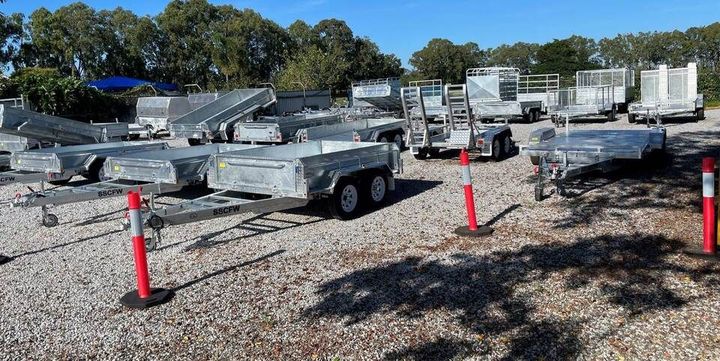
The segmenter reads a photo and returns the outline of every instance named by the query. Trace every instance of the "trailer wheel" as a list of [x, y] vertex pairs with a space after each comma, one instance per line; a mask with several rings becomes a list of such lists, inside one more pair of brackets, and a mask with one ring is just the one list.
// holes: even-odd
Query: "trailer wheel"
[[414, 158], [418, 160], [423, 160], [427, 159], [428, 154], [428, 150], [426, 148], [422, 148], [418, 150], [417, 154], [413, 154]]
[[329, 200], [329, 211], [333, 218], [341, 220], [346, 220], [354, 218], [357, 214], [359, 210], [360, 200], [360, 191], [359, 193], [357, 182], [350, 178], [341, 178], [336, 184], [332, 195]]
[[440, 149], [436, 148], [430, 148], [428, 151], [428, 153], [430, 157], [435, 159], [440, 157]]
[[98, 159], [93, 162], [90, 166], [87, 175], [84, 177], [90, 180], [96, 182], [102, 181], [105, 177], [104, 168], [104, 159]]
[[539, 156], [530, 156], [530, 161], [532, 165], [539, 165]]
[[53, 214], [48, 214], [43, 216], [42, 221], [42, 225], [48, 228], [51, 228], [56, 226], [59, 224], [59, 220], [57, 216]]
[[387, 143], [389, 142], [387, 137], [383, 135], [383, 136], [380, 137], [378, 141], [380, 143]]
[[387, 197], [387, 186], [388, 182], [386, 176], [382, 174], [371, 174], [365, 181], [362, 188], [364, 198], [374, 207], [377, 207], [384, 203]]
[[637, 122], [636, 114], [632, 113], [628, 113], [628, 122], [633, 124]]
[[495, 139], [493, 139], [492, 146], [492, 155], [493, 159], [497, 161], [501, 160], [503, 156], [501, 143], [499, 137], [495, 137]]
[[698, 121], [703, 120], [705, 119], [704, 110], [704, 108], [701, 108], [696, 111], [696, 117]]
[[607, 113], [608, 121], [610, 122], [615, 121], [616, 117], [616, 107], [617, 106], [613, 105], [612, 110]]
[[129, 136], [128, 134], [128, 139], [131, 141], [136, 141], [140, 139], [140, 134], [130, 134]]
[[188, 144], [191, 146], [197, 146], [202, 145], [202, 144], [201, 140], [197, 139], [192, 139], [188, 138]]
[[502, 149], [503, 157], [509, 156], [512, 150], [512, 142], [511, 137], [507, 134], [506, 134], [502, 136]]

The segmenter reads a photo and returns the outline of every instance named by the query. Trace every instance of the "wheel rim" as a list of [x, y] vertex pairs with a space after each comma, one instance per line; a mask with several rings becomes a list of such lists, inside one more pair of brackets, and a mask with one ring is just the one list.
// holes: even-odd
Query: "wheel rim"
[[356, 187], [353, 185], [348, 185], [343, 188], [342, 192], [340, 204], [343, 211], [347, 213], [354, 211], [357, 205], [358, 199], [358, 195]]
[[504, 138], [503, 143], [504, 151], [505, 153], [509, 153], [510, 152], [511, 144], [510, 139], [511, 138], [508, 137]]
[[378, 202], [382, 201], [385, 195], [386, 189], [386, 184], [384, 178], [381, 176], [377, 176], [372, 180], [370, 191], [371, 197], [374, 202]]
[[394, 139], [394, 143], [396, 144], [399, 149], [402, 148], [402, 137], [398, 134], [399, 135], [395, 135]]

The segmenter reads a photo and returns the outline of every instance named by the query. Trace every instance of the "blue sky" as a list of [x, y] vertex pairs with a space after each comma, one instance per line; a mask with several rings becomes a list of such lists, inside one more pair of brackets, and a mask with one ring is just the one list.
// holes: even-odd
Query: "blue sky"
[[[518, 0], [493, 1], [409, 0], [386, 1], [376, 0], [355, 1], [337, 0], [244, 0], [240, 1], [210, 1], [217, 4], [232, 4], [239, 8], [251, 8], [285, 27], [301, 18], [312, 25], [325, 18], [338, 18], [346, 21], [357, 35], [370, 37], [379, 45], [382, 51], [397, 54], [405, 66], [413, 52], [422, 48], [432, 37], [443, 37], [457, 43], [472, 41], [485, 48], [518, 41], [543, 43], [556, 38], [563, 38], [576, 34], [597, 39], [621, 33], [658, 30], [663, 31], [706, 25], [720, 20], [720, 0], [671, 1], [667, 0], [542, 1]], [[109, 9], [121, 6], [141, 15], [156, 15], [165, 7], [166, 1], [137, 0], [113, 1], [101, 0], [91, 1], [87, 0], [87, 4], [97, 9]], [[27, 14], [43, 5], [52, 10], [72, 2], [57, 0], [8, 0], [0, 8], [3, 13], [21, 12]]]

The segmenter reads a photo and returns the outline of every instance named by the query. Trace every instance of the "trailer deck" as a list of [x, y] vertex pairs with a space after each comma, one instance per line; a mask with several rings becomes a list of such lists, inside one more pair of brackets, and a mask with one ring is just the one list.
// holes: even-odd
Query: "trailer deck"
[[213, 155], [208, 170], [208, 187], [219, 190], [214, 194], [160, 209], [153, 209], [145, 214], [146, 222], [154, 231], [148, 246], [153, 249], [161, 239], [160, 230], [165, 227], [244, 213], [261, 214], [301, 207], [314, 199], [327, 199], [330, 213], [338, 219], [349, 219], [357, 215], [364, 202], [366, 206], [378, 206], [385, 200], [388, 190], [394, 190], [393, 175], [401, 172], [402, 168], [399, 149], [393, 143], [365, 143], [322, 141], [312, 141], [273, 147], [265, 147]]
[[575, 130], [556, 135], [555, 128], [540, 128], [531, 133], [529, 144], [520, 147], [520, 154], [530, 157], [533, 164], [537, 166], [536, 170], [538, 176], [535, 191], [535, 198], [538, 202], [543, 199], [543, 191], [545, 184], [549, 181], [554, 181], [559, 195], [565, 195], [565, 180], [596, 170], [606, 172], [615, 169], [619, 166], [618, 161], [625, 160], [642, 160], [654, 152], [665, 151], [666, 131], [662, 126], [639, 130]]
[[237, 123], [234, 128], [234, 139], [236, 142], [257, 143], [279, 144], [298, 141], [298, 136], [301, 129], [341, 123], [342, 119], [341, 114], [336, 112], [308, 112], [306, 113], [287, 116], [276, 116], [262, 117], [256, 121]]
[[254, 89], [236, 89], [178, 118], [170, 126], [171, 135], [181, 138], [187, 138], [191, 145], [196, 145], [214, 140], [231, 141], [232, 137], [231, 131], [236, 123], [241, 121], [251, 119], [254, 113], [259, 110], [275, 103], [276, 99], [274, 92], [271, 88], [258, 88]]

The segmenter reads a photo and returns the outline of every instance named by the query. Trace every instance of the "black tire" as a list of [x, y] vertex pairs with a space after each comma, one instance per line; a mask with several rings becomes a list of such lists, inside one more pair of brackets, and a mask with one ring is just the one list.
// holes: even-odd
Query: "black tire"
[[501, 147], [502, 157], [505, 158], [509, 157], [513, 150], [513, 146], [511, 138], [509, 134], [503, 134], [501, 138]]
[[436, 159], [440, 157], [440, 149], [434, 148], [430, 148], [428, 151], [429, 156], [434, 159]]
[[414, 158], [418, 160], [423, 160], [427, 159], [428, 154], [428, 150], [424, 148], [420, 149], [419, 149], [417, 154], [413, 154]]
[[532, 121], [533, 123], [539, 121], [540, 119], [540, 111], [538, 110], [533, 110], [532, 113]]
[[198, 139], [187, 139], [190, 146], [198, 146], [204, 144]]
[[539, 156], [530, 156], [530, 161], [532, 165], [539, 165]]
[[104, 176], [104, 159], [96, 159], [90, 166], [87, 175], [84, 177], [94, 182], [98, 182], [103, 180]]
[[696, 111], [696, 118], [698, 121], [703, 120], [705, 119], [704, 110], [704, 108], [701, 108]]
[[401, 150], [402, 151], [404, 147], [402, 136], [403, 135], [399, 133], [395, 133], [393, 137], [393, 142], [398, 146], [399, 150]]
[[386, 175], [379, 173], [373, 173], [363, 180], [361, 189], [364, 202], [371, 207], [376, 208], [385, 203], [387, 199], [388, 189], [388, 178]]
[[495, 161], [499, 161], [503, 159], [502, 148], [501, 144], [500, 137], [495, 137], [492, 142], [492, 157]]
[[616, 108], [617, 107], [613, 106], [611, 112], [610, 110], [607, 114], [607, 117], [609, 122], [612, 122], [616, 120]]
[[59, 220], [57, 216], [53, 214], [48, 214], [42, 217], [42, 224], [44, 227], [51, 228], [56, 226], [59, 224]]
[[522, 116], [523, 121], [526, 123], [532, 123], [533, 121], [532, 117], [532, 113], [531, 112], [529, 113], [524, 113]]
[[636, 123], [637, 121], [636, 114], [630, 113], [628, 113], [628, 122], [632, 124]]
[[341, 220], [348, 220], [356, 217], [361, 207], [360, 187], [354, 179], [345, 177], [340, 179], [335, 186], [332, 194], [328, 201], [329, 212], [333, 218]]
[[138, 134], [130, 134], [128, 137], [129, 140], [132, 141], [136, 141], [140, 139], [140, 135]]

